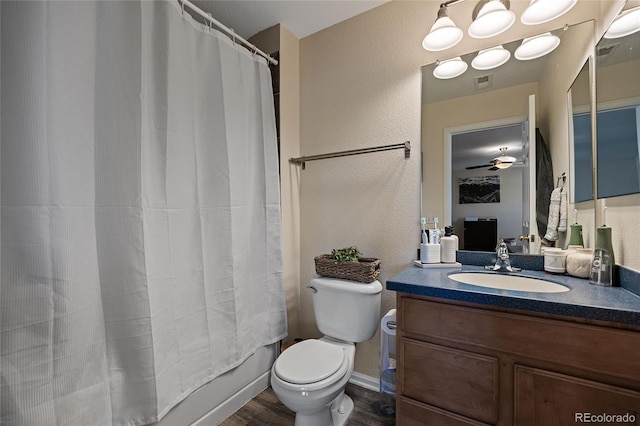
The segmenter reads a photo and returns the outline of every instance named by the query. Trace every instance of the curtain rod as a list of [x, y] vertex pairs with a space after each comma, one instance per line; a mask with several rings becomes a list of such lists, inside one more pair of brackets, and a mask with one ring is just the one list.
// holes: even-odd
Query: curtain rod
[[405, 158], [410, 158], [410, 141], [405, 141], [407, 142], [397, 144], [366, 148], [323, 154], [294, 158], [290, 158], [289, 162], [297, 165], [301, 165], [303, 170], [305, 169], [305, 164], [307, 161], [311, 161], [323, 159], [336, 158], [345, 156], [356, 155], [375, 152], [379, 152], [397, 149], [404, 149], [405, 154]]
[[218, 21], [209, 13], [208, 14], [188, 0], [178, 0], [182, 5], [182, 7], [187, 6], [199, 15], [211, 23], [215, 25], [232, 37], [233, 41], [238, 40], [250, 50], [263, 57], [270, 63], [274, 65], [278, 65], [278, 61], [258, 48], [258, 47], [236, 34], [234, 30], [227, 27]]

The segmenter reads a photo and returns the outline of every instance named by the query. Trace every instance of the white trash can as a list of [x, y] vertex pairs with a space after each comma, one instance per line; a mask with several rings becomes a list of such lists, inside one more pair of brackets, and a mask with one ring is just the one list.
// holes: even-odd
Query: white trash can
[[395, 415], [396, 370], [396, 309], [392, 309], [381, 319], [381, 345], [380, 368], [380, 395], [381, 399], [380, 408], [381, 413], [391, 416]]

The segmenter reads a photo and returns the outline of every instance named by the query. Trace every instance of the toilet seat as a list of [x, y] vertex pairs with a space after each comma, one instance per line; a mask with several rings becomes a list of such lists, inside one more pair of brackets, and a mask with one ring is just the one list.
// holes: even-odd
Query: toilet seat
[[[322, 381], [334, 375], [336, 380], [342, 377], [345, 373], [348, 366], [348, 360], [344, 348], [320, 340], [312, 339], [308, 339], [296, 344], [290, 347], [279, 356], [274, 365], [274, 373], [284, 382], [297, 385], [310, 384]], [[342, 374], [335, 374], [342, 370]]]

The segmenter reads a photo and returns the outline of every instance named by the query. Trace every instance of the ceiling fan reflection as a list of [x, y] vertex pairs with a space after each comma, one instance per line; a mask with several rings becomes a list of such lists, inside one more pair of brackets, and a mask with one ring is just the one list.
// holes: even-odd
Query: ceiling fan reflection
[[482, 168], [486, 168], [489, 170], [494, 170], [505, 169], [510, 167], [515, 164], [520, 164], [522, 163], [517, 163], [517, 159], [514, 157], [506, 155], [507, 147], [500, 148], [501, 155], [493, 159], [485, 164], [467, 167], [464, 169], [469, 170]]

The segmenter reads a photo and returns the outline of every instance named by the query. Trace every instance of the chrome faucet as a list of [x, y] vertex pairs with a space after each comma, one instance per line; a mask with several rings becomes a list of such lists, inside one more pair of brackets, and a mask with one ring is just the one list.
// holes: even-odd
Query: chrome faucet
[[495, 271], [520, 272], [521, 268], [512, 267], [510, 263], [510, 258], [506, 243], [501, 239], [498, 244], [496, 248], [496, 252], [497, 258], [495, 264], [491, 266], [485, 266], [485, 269]]

